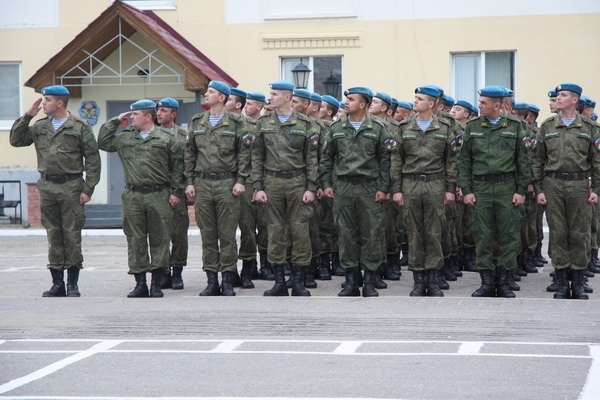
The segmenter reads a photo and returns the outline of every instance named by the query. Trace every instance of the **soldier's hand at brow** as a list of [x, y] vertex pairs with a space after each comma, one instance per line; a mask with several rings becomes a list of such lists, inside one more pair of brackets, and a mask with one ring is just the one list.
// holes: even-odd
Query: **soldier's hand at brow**
[[590, 192], [590, 194], [588, 198], [588, 203], [593, 204], [597, 204], [598, 202], [598, 195], [594, 192]]
[[467, 206], [474, 207], [476, 203], [476, 199], [475, 195], [471, 193], [464, 196], [463, 201]]
[[30, 108], [26, 113], [27, 115], [32, 117], [38, 114], [38, 113], [41, 109], [41, 107], [40, 105], [43, 99], [41, 98], [36, 99], [33, 104]]
[[88, 195], [84, 193], [81, 193], [80, 196], [79, 201], [81, 205], [83, 205], [91, 200], [91, 196]]
[[387, 198], [387, 194], [381, 191], [377, 191], [375, 197], [375, 201], [379, 203], [385, 202]]
[[233, 186], [232, 193], [235, 197], [238, 197], [244, 193], [245, 191], [245, 187], [243, 184], [237, 183]]
[[315, 195], [312, 191], [308, 190], [304, 192], [302, 199], [303, 203], [308, 204], [312, 203], [315, 199]]
[[332, 188], [327, 188], [323, 190], [323, 197], [325, 198], [329, 198], [333, 199], [335, 196], [334, 192]]
[[455, 200], [455, 196], [454, 193], [450, 192], [445, 192], [444, 197], [444, 205], [452, 204]]
[[399, 206], [404, 206], [404, 202], [403, 193], [394, 193], [393, 196], [393, 201]]
[[132, 113], [132, 111], [129, 111], [119, 114], [118, 118], [121, 122], [122, 121]]
[[178, 197], [174, 195], [170, 195], [169, 200], [169, 204], [173, 207], [177, 206], [181, 199]]
[[517, 193], [516, 192], [513, 196], [512, 202], [515, 207], [517, 207], [523, 205], [525, 201], [525, 196]]
[[547, 204], [547, 200], [544, 193], [539, 193], [536, 198], [538, 204], [542, 205], [546, 205]]

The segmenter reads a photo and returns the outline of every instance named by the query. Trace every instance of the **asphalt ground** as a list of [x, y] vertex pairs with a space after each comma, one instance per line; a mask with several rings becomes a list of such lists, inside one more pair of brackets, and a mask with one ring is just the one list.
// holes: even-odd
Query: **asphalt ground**
[[355, 399], [600, 399], [600, 304], [597, 293], [591, 294], [589, 301], [555, 300], [545, 289], [549, 282], [549, 265], [523, 279], [516, 299], [477, 299], [469, 296], [481, 284], [477, 273], [466, 273], [445, 292], [445, 298], [409, 298], [413, 277], [404, 269], [401, 281], [387, 281], [388, 289], [380, 290], [379, 298], [337, 298], [343, 278], [320, 282], [310, 298], [266, 298], [261, 295], [273, 282], [255, 281], [256, 289], [236, 289], [237, 297], [202, 298], [197, 295], [207, 284], [201, 268], [200, 236], [191, 229], [189, 264], [184, 270], [185, 290], [166, 290], [164, 299], [126, 299], [126, 295], [134, 286], [133, 277], [127, 274], [126, 240], [119, 231], [89, 231], [83, 239], [85, 263], [80, 278], [81, 298], [41, 298], [42, 292], [50, 287], [50, 274], [45, 268], [48, 246], [43, 231], [0, 231], [0, 399], [213, 399]]

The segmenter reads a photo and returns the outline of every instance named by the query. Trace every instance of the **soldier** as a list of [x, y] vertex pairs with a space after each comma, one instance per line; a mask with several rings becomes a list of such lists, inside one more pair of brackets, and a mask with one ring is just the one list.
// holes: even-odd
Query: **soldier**
[[463, 100], [458, 100], [455, 104], [450, 113], [461, 127], [464, 129], [468, 121], [472, 119], [478, 115], [478, 108], [469, 103]]
[[[520, 247], [520, 217], [519, 208], [524, 202], [527, 186], [530, 181], [530, 170], [527, 152], [523, 141], [525, 133], [519, 120], [515, 117], [501, 112], [503, 100], [509, 94], [503, 87], [484, 87], [479, 92], [479, 104], [480, 116], [468, 122], [465, 129], [463, 143], [459, 160], [459, 170], [458, 183], [462, 190], [464, 204], [473, 207], [472, 229], [476, 242], [476, 265], [481, 274], [482, 286], [471, 295], [475, 297], [516, 297], [507, 285], [509, 277], [516, 265], [517, 253]], [[500, 246], [497, 265], [498, 269], [497, 289], [494, 284], [493, 242], [496, 237]]]
[[384, 232], [382, 204], [386, 201], [389, 188], [390, 150], [397, 148], [397, 143], [381, 120], [368, 117], [367, 111], [373, 98], [373, 92], [365, 87], [354, 87], [345, 91], [347, 116], [331, 125], [324, 148], [320, 168], [320, 176], [324, 198], [334, 198], [334, 215], [339, 235], [340, 261], [346, 272], [344, 289], [337, 296], [359, 296], [358, 279], [361, 267], [365, 269], [364, 284], [362, 293], [363, 297], [379, 296], [374, 286], [374, 275], [385, 259], [385, 252], [380, 240]]
[[[236, 296], [233, 286], [234, 275], [237, 270], [237, 253], [236, 232], [240, 217], [240, 196], [245, 192], [245, 182], [250, 173], [250, 155], [254, 134], [247, 125], [244, 118], [226, 110], [224, 105], [228, 102], [231, 91], [228, 85], [219, 81], [211, 81], [204, 96], [206, 105], [210, 107], [208, 112], [195, 115], [192, 119], [185, 155], [185, 193], [189, 201], [194, 200], [196, 220], [201, 232], [203, 269], [207, 276], [207, 287], [198, 295], [203, 296]], [[222, 287], [218, 281], [218, 271], [222, 276]]]
[[391, 174], [393, 199], [400, 206], [404, 206], [404, 223], [409, 241], [410, 254], [409, 265], [414, 275], [414, 287], [409, 296], [430, 296], [443, 297], [443, 293], [438, 285], [437, 272], [445, 264], [442, 249], [442, 230], [446, 222], [445, 217], [444, 206], [454, 202], [457, 170], [456, 154], [458, 147], [449, 122], [434, 115], [433, 110], [441, 93], [433, 87], [416, 87], [414, 106], [415, 116], [403, 121], [400, 125], [398, 150], [392, 154]]
[[317, 93], [310, 93], [310, 104], [307, 113], [307, 115], [315, 120], [319, 119], [321, 105], [322, 103], [322, 96]]
[[[559, 299], [589, 299], [588, 295], [584, 292], [584, 270], [588, 263], [588, 255], [590, 251], [590, 231], [592, 219], [592, 204], [597, 204], [600, 181], [600, 135], [596, 123], [576, 113], [576, 108], [583, 89], [578, 85], [567, 83], [556, 87], [557, 98], [556, 105], [558, 115], [548, 119], [541, 125], [537, 141], [536, 156], [533, 160], [534, 183], [538, 204], [547, 205], [546, 212], [549, 227], [552, 253], [551, 258], [559, 286], [553, 297]], [[572, 273], [572, 285], [569, 291], [569, 269]], [[591, 176], [591, 190], [588, 184]]]
[[[268, 229], [268, 258], [275, 272], [276, 280], [272, 289], [265, 291], [264, 296], [288, 296], [284, 273], [288, 245], [291, 246], [292, 280], [292, 296], [310, 296], [310, 292], [303, 287], [304, 274], [312, 258], [309, 230], [309, 223], [313, 210], [312, 204], [318, 185], [318, 167], [317, 163], [319, 140], [314, 124], [309, 118], [293, 110], [291, 104], [294, 89], [294, 85], [285, 81], [278, 81], [270, 84], [270, 101], [275, 111], [258, 119], [256, 127], [257, 137], [252, 149], [252, 179], [254, 186], [254, 201], [261, 203], [268, 203], [267, 211]], [[285, 235], [288, 226], [291, 235]]]
[[[164, 297], [161, 288], [162, 275], [169, 271], [169, 246], [173, 223], [173, 209], [179, 204], [183, 189], [183, 145], [168, 130], [154, 126], [157, 104], [150, 100], [143, 99], [131, 104], [131, 110], [112, 118], [101, 126], [98, 141], [100, 149], [109, 152], [117, 152], [123, 165], [126, 184], [126, 189], [122, 196], [123, 206], [123, 230], [127, 237], [129, 274], [133, 274], [136, 282], [134, 290], [128, 294], [128, 298], [151, 297]], [[116, 136], [117, 128], [128, 116], [131, 120], [131, 128]], [[152, 273], [151, 287], [149, 292], [146, 280], [146, 272]]]
[[244, 111], [247, 117], [248, 117], [255, 121], [260, 117], [265, 104], [266, 98], [264, 94], [259, 92], [249, 92], [247, 95], [246, 104], [244, 108]]
[[[16, 120], [10, 131], [10, 144], [15, 147], [35, 145], [40, 176], [37, 186], [40, 196], [41, 220], [47, 232], [49, 268], [51, 273], [53, 284], [51, 288], [43, 293], [43, 297], [80, 297], [78, 286], [79, 271], [82, 267], [83, 257], [81, 249], [81, 231], [85, 223], [84, 205], [90, 201], [94, 189], [100, 178], [100, 158], [97, 143], [92, 130], [87, 122], [73, 115], [66, 109], [70, 92], [66, 87], [57, 85], [44, 88], [41, 93], [43, 97], [36, 100], [25, 115]], [[42, 110], [48, 116], [29, 126], [30, 121]], [[67, 270], [68, 279], [65, 291], [64, 270]], [[86, 176], [84, 181], [82, 174], [85, 170]]]
[[340, 120], [346, 115], [345, 106], [345, 102], [340, 101], [339, 103], [340, 105], [337, 113], [335, 119], [336, 121]]
[[557, 95], [556, 91], [554, 90], [552, 90], [548, 92], [549, 102], [549, 108], [551, 113], [557, 113], [556, 107]]
[[[182, 199], [173, 209], [173, 231], [171, 237], [170, 272], [164, 274], [161, 285], [161, 289], [171, 288], [174, 290], [180, 290], [184, 288], [184, 284], [182, 278], [182, 273], [183, 267], [187, 265], [189, 216], [186, 199]], [[157, 103], [157, 108], [156, 119], [161, 128], [168, 130], [175, 139], [182, 143], [182, 158], [187, 136], [187, 131], [174, 123], [179, 107], [179, 102], [172, 98], [164, 98]]]
[[398, 107], [397, 107], [393, 117], [397, 122], [400, 122], [409, 117], [412, 113], [413, 106], [411, 102], [403, 101], [398, 101]]
[[446, 113], [450, 113], [456, 102], [454, 98], [444, 93], [442, 105], [443, 103], [443, 108], [440, 110]]

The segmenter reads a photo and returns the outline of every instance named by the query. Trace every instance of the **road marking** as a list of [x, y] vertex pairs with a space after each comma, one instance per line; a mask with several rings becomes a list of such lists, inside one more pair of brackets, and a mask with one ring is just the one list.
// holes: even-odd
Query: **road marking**
[[584, 387], [580, 395], [579, 400], [595, 400], [600, 399], [600, 345], [590, 345], [590, 354], [592, 361]]
[[335, 354], [354, 354], [358, 348], [362, 345], [362, 342], [358, 341], [346, 341], [348, 342], [343, 342], [332, 352]]
[[[167, 397], [109, 397], [105, 396], [99, 397], [86, 397], [78, 396], [74, 397], [68, 396], [12, 396], [8, 397], [0, 396], [0, 399], [27, 400], [167, 400], [208, 400], [256, 400], [258, 397], [173, 397], [171, 396]], [[318, 397], [303, 398], [295, 397], [260, 397], [261, 399], [268, 400], [403, 400], [396, 398], [362, 398], [354, 397], [350, 398]]]
[[474, 355], [479, 354], [480, 351], [484, 344], [483, 342], [465, 342], [460, 345], [460, 346], [457, 352], [457, 354], [462, 355]]
[[212, 350], [208, 351], [210, 352], [221, 353], [227, 353], [231, 352], [245, 342], [241, 340], [227, 340], [222, 342], [218, 345]]
[[27, 375], [8, 382], [0, 386], [0, 394], [10, 391], [51, 374], [69, 365], [119, 345], [123, 341], [115, 340], [107, 340], [99, 343], [86, 350], [84, 350], [62, 360], [56, 362]]

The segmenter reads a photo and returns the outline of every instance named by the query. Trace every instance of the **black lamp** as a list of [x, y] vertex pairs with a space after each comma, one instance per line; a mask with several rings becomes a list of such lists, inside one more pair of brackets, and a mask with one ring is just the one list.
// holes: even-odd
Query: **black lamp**
[[299, 64], [295, 66], [292, 70], [294, 82], [296, 88], [301, 89], [307, 89], [309, 77], [312, 70], [308, 68], [305, 64], [304, 65], [301, 59]]
[[323, 83], [325, 90], [326, 94], [331, 96], [337, 99], [339, 99], [339, 94], [341, 81], [336, 78], [331, 71], [330, 75]]

